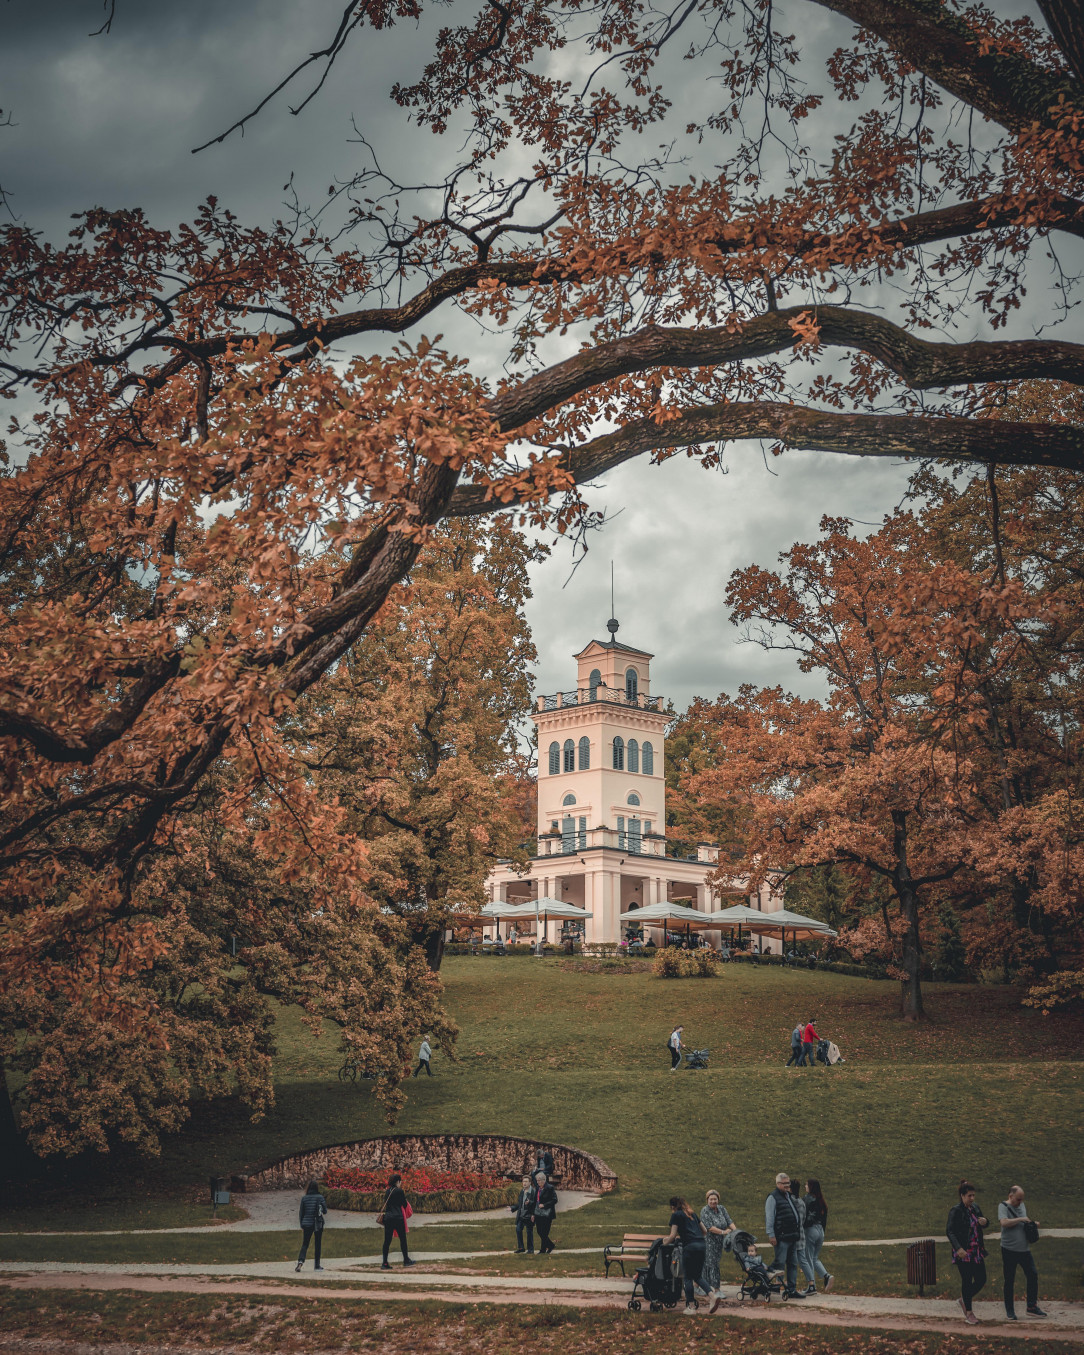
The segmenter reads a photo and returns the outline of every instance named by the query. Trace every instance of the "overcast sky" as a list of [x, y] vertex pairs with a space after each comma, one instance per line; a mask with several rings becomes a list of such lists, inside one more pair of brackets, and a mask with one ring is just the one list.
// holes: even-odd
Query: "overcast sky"
[[[249, 225], [280, 214], [284, 184], [292, 174], [302, 200], [320, 201], [328, 184], [362, 167], [361, 149], [351, 143], [353, 120], [390, 155], [408, 144], [415, 177], [441, 166], [440, 140], [410, 132], [386, 94], [393, 81], [413, 77], [431, 44], [432, 25], [361, 37], [333, 70], [324, 90], [300, 117], [291, 117], [281, 97], [245, 133], [196, 156], [190, 149], [221, 131], [271, 88], [282, 74], [333, 31], [343, 0], [119, 0], [111, 33], [90, 38], [106, 14], [100, 0], [7, 0], [0, 12], [0, 106], [14, 123], [0, 132], [0, 179], [14, 215], [59, 240], [72, 213], [94, 205], [144, 208], [157, 225], [191, 218], [197, 203], [213, 192]], [[874, 524], [899, 502], [908, 475], [905, 466], [791, 451], [767, 465], [758, 445], [732, 445], [726, 474], [706, 471], [682, 455], [657, 468], [637, 461], [611, 474], [591, 492], [591, 502], [609, 516], [575, 573], [570, 546], [561, 543], [538, 571], [529, 615], [539, 652], [538, 691], [571, 686], [575, 670], [570, 655], [595, 635], [604, 639], [613, 560], [621, 640], [654, 653], [653, 688], [683, 707], [693, 696], [732, 691], [742, 682], [805, 684], [791, 664], [744, 644], [727, 619], [722, 595], [730, 571], [750, 563], [772, 564], [792, 542], [814, 538], [824, 513]], [[807, 41], [843, 40], [845, 29], [825, 36], [830, 19], [802, 5]], [[435, 22], [448, 23], [447, 11], [438, 9]]]

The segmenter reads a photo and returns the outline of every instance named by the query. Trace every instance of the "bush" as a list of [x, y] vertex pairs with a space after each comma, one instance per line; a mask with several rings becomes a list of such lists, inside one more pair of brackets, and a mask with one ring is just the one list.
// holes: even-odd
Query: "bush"
[[652, 969], [656, 977], [666, 978], [713, 977], [719, 972], [719, 958], [713, 950], [706, 948], [688, 951], [673, 947], [667, 947], [660, 951], [653, 964]]

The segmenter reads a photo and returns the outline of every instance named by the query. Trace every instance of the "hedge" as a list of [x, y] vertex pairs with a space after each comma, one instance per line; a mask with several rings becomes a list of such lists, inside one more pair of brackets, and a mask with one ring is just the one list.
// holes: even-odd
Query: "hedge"
[[[510, 1206], [518, 1201], [521, 1186], [517, 1183], [505, 1187], [466, 1192], [446, 1191], [415, 1195], [410, 1201], [417, 1213], [475, 1212]], [[363, 1193], [340, 1189], [324, 1189], [324, 1194], [328, 1208], [358, 1212], [377, 1213], [382, 1207], [386, 1192]]]

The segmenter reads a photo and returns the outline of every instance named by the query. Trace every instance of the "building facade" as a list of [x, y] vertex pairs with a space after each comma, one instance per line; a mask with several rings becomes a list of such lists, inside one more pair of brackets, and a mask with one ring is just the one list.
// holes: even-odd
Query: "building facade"
[[490, 900], [521, 904], [537, 897], [555, 898], [585, 908], [592, 914], [585, 939], [589, 942], [618, 942], [628, 926], [619, 921], [620, 914], [655, 902], [679, 900], [703, 913], [741, 901], [768, 913], [783, 906], [782, 894], [767, 884], [750, 894], [739, 879], [721, 887], [708, 883], [719, 858], [714, 844], [699, 844], [695, 856], [675, 856], [666, 839], [665, 732], [667, 722], [662, 697], [651, 694], [650, 654], [617, 641], [618, 622], [608, 622], [609, 641], [593, 640], [576, 656], [576, 684], [571, 689], [538, 698], [532, 717], [538, 729], [538, 853], [523, 874], [503, 862], [487, 878]]

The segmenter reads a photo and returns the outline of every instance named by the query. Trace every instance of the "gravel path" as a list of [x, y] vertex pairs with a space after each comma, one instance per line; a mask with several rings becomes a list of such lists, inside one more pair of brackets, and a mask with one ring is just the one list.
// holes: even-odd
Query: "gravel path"
[[[369, 1258], [330, 1261], [323, 1275], [291, 1283], [292, 1266], [286, 1263], [223, 1267], [165, 1267], [101, 1266], [90, 1269], [56, 1263], [31, 1267], [9, 1262], [0, 1267], [0, 1287], [47, 1289], [136, 1290], [141, 1292], [188, 1293], [334, 1298], [339, 1301], [433, 1299], [460, 1302], [508, 1304], [556, 1304], [596, 1308], [625, 1308], [629, 1282], [597, 1277], [512, 1277], [443, 1275], [436, 1279], [416, 1270], [372, 1274], [370, 1283], [352, 1269]], [[822, 1294], [798, 1304], [742, 1305], [732, 1298], [720, 1311], [719, 1316], [745, 1315], [760, 1320], [803, 1325], [843, 1326], [887, 1330], [967, 1331], [955, 1302], [944, 1299], [876, 1298]], [[983, 1334], [1084, 1343], [1084, 1305], [1048, 1301], [1048, 1319], [1004, 1323], [999, 1304], [979, 1302], [975, 1306]], [[700, 1321], [712, 1321], [703, 1306], [697, 1315]], [[688, 1321], [675, 1311], [673, 1321]], [[340, 1284], [345, 1278], [352, 1282], [348, 1289]]]

